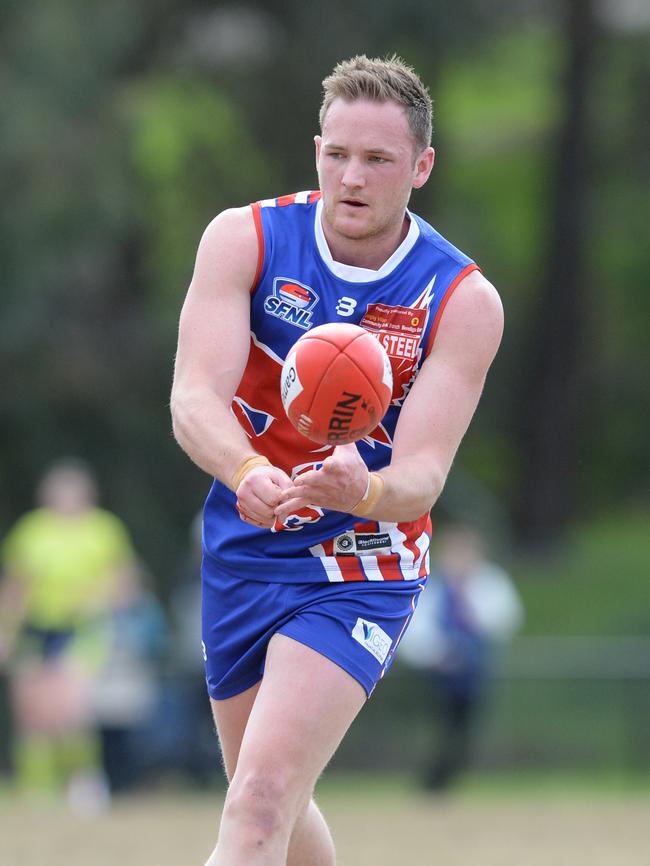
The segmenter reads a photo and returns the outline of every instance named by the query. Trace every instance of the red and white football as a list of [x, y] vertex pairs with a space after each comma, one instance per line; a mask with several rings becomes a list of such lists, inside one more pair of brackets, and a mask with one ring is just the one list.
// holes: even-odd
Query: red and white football
[[320, 444], [340, 445], [357, 441], [372, 431], [381, 421], [389, 406], [392, 392], [392, 371], [387, 353], [374, 335], [359, 326], [345, 323], [330, 323], [315, 327], [298, 339], [287, 355], [281, 374], [281, 398], [287, 416], [297, 430], [311, 440]]

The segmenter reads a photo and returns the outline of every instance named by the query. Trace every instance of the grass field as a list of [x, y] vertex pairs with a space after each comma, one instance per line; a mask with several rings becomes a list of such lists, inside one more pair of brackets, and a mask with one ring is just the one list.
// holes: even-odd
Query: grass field
[[[525, 866], [647, 866], [650, 847], [650, 795], [647, 789], [625, 792], [604, 787], [591, 790], [572, 785], [472, 787], [446, 799], [420, 794], [399, 781], [376, 783], [334, 780], [322, 782], [319, 800], [336, 836], [340, 866]], [[107, 815], [90, 821], [73, 818], [63, 805], [19, 801], [4, 796], [0, 804], [0, 863], [4, 866], [176, 866], [202, 866], [214, 842], [222, 794], [150, 794], [120, 800]]]

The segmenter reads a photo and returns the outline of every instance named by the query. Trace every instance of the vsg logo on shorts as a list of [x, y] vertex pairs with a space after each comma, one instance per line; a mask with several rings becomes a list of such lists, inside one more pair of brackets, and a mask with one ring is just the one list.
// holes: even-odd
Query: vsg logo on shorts
[[366, 620], [359, 617], [351, 633], [352, 637], [377, 659], [381, 665], [385, 662], [392, 644], [392, 640], [388, 634], [377, 624]]
[[267, 296], [264, 301], [264, 308], [265, 312], [304, 330], [308, 330], [312, 324], [312, 316], [311, 312], [319, 300], [318, 294], [310, 287], [296, 281], [281, 277], [276, 277], [273, 282], [273, 294]]

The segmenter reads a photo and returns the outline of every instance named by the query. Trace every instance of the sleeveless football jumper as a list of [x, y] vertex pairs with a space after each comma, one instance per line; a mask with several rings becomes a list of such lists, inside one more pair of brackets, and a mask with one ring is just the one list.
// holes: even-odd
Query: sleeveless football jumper
[[[321, 465], [334, 446], [321, 446], [300, 435], [286, 418], [281, 401], [281, 367], [294, 342], [311, 328], [331, 321], [358, 324], [374, 334], [389, 354], [393, 376], [393, 396], [388, 412], [374, 431], [356, 445], [369, 470], [379, 470], [390, 463], [393, 438], [402, 405], [432, 345], [445, 306], [458, 283], [477, 266], [416, 214], [406, 212], [411, 224], [403, 242], [378, 271], [341, 264], [333, 260], [322, 230], [320, 192], [307, 191], [251, 204], [259, 243], [258, 268], [251, 294], [250, 353], [245, 371], [232, 404], [232, 411], [251, 441], [253, 448], [292, 477]], [[239, 579], [278, 582], [416, 581], [427, 576], [431, 521], [428, 513], [411, 522], [379, 522], [317, 507], [302, 508], [270, 529], [255, 527], [243, 522], [235, 509], [235, 494], [215, 479], [204, 509], [204, 554], [213, 569]]]

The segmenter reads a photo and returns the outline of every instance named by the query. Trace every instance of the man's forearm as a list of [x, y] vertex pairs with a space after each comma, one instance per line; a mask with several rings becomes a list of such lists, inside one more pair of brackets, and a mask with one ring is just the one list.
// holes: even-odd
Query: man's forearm
[[248, 438], [234, 417], [229, 406], [225, 406], [214, 393], [197, 393], [190, 395], [172, 394], [171, 407], [174, 436], [181, 447], [198, 467], [230, 487], [235, 473], [244, 460], [256, 453]]
[[375, 506], [367, 516], [371, 519], [395, 522], [399, 522], [415, 520], [431, 510], [441, 493], [445, 482], [445, 475], [428, 467], [423, 468], [418, 462], [409, 460], [407, 463], [399, 461], [381, 470], [377, 474], [382, 478], [384, 485], [382, 492]]

